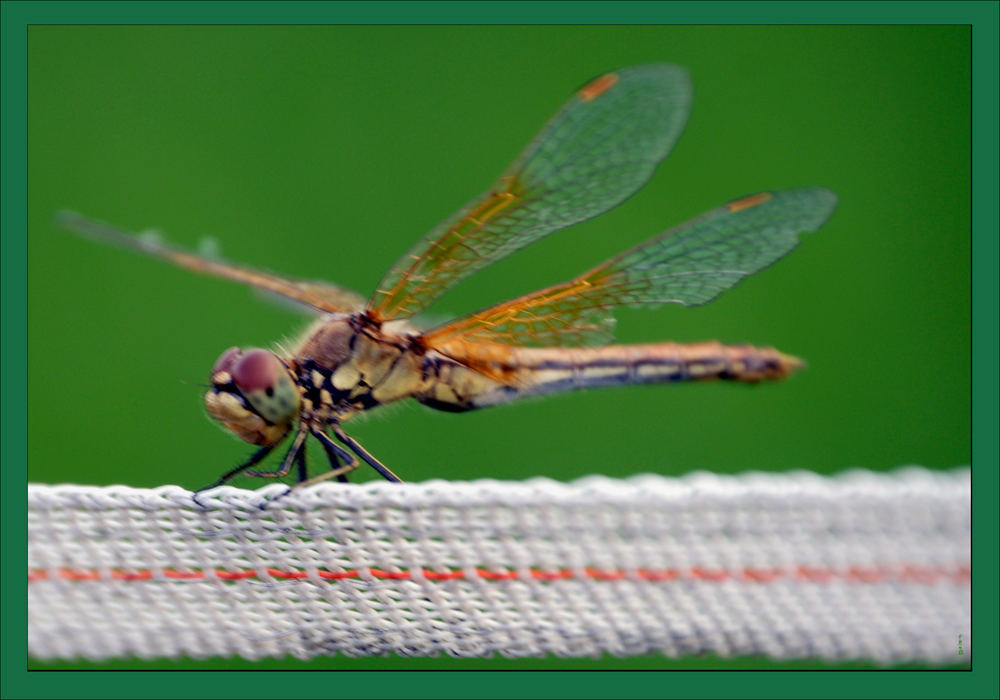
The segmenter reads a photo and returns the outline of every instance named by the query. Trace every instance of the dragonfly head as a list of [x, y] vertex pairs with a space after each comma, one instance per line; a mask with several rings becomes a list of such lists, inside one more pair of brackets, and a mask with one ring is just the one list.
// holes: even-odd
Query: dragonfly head
[[259, 445], [276, 444], [287, 434], [300, 409], [301, 400], [298, 388], [289, 370], [274, 353], [261, 349], [250, 349], [245, 352], [236, 346], [225, 351], [216, 362], [210, 377], [212, 388], [205, 394], [205, 405], [209, 414], [244, 441]]

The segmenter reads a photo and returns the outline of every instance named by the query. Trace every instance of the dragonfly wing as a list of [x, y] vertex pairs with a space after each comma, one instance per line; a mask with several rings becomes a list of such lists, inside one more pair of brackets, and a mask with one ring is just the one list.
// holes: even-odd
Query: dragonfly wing
[[57, 220], [63, 227], [87, 237], [163, 259], [196, 272], [241, 282], [309, 306], [318, 310], [334, 313], [347, 313], [361, 310], [364, 306], [364, 297], [353, 291], [329, 283], [297, 280], [236, 265], [213, 258], [196, 255], [164, 244], [154, 234], [132, 235], [72, 212], [63, 212], [58, 215]]
[[799, 233], [817, 230], [831, 215], [837, 202], [835, 194], [820, 187], [756, 194], [730, 202], [642, 244], [568, 282], [511, 300], [428, 331], [422, 336], [427, 346], [442, 350], [446, 354], [460, 352], [462, 344], [479, 342], [545, 346], [574, 345], [610, 340], [614, 320], [611, 313], [615, 307], [672, 303], [695, 305], [706, 303], [745, 277], [775, 262], [796, 246]]
[[637, 191], [651, 176], [657, 164], [668, 154], [685, 126], [691, 102], [691, 89], [686, 70], [667, 64], [652, 64], [628, 68], [601, 76], [578, 90], [492, 188], [426, 235], [387, 273], [369, 302], [369, 310], [377, 319], [406, 318], [421, 312], [450, 287], [476, 271], [553, 232], [611, 209]]

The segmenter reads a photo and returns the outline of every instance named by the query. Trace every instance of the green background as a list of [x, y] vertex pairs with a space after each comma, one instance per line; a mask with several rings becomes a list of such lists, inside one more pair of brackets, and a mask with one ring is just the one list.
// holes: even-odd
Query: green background
[[[301, 277], [332, 280], [368, 294], [386, 269], [423, 233], [488, 186], [575, 88], [606, 69], [663, 60], [688, 67], [696, 89], [691, 120], [672, 155], [640, 193], [611, 213], [556, 234], [475, 276], [442, 299], [431, 312], [439, 320], [569, 278], [612, 255], [733, 197], [765, 189], [819, 185], [837, 191], [841, 205], [831, 221], [786, 258], [705, 307], [620, 311], [617, 338], [623, 342], [711, 340], [773, 346], [806, 359], [809, 367], [787, 382], [754, 387], [720, 384], [631, 387], [570, 394], [456, 416], [413, 405], [390, 407], [347, 428], [405, 480], [550, 477], [567, 480], [594, 473], [610, 474], [810, 470], [831, 474], [853, 466], [884, 470], [912, 463], [942, 469], [970, 463], [970, 30], [966, 27], [33, 27], [29, 29], [28, 440], [30, 482], [202, 487], [250, 452], [209, 422], [201, 407], [201, 388], [217, 355], [229, 345], [266, 346], [299, 333], [309, 320], [242, 287], [79, 239], [52, 224], [56, 211], [68, 208], [132, 230], [152, 229], [190, 249], [210, 235], [226, 258]], [[619, 660], [328, 659], [255, 663], [240, 661], [40, 665], [61, 668], [771, 668], [768, 662], [653, 658]]]

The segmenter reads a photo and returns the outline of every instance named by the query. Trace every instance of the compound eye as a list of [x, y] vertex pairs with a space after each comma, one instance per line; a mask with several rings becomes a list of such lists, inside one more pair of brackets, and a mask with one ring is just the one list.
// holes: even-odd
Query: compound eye
[[229, 365], [225, 369], [231, 376], [233, 381], [242, 392], [261, 390], [273, 386], [284, 371], [283, 365], [272, 353], [261, 349], [253, 349], [242, 355], [238, 348], [232, 348], [224, 353], [217, 364], [217, 369], [220, 369], [219, 365]]
[[233, 346], [228, 349], [220, 355], [212, 370], [211, 377], [214, 378], [221, 372], [231, 374], [233, 366], [240, 356], [242, 351], [239, 347]]
[[[240, 356], [237, 348], [231, 348], [220, 358], [219, 364], [229, 360], [229, 369], [225, 370], [230, 374], [233, 382], [253, 409], [259, 415], [272, 424], [284, 423], [292, 419], [298, 411], [300, 400], [299, 392], [284, 366], [272, 352], [256, 348]], [[227, 357], [234, 350], [236, 355]]]

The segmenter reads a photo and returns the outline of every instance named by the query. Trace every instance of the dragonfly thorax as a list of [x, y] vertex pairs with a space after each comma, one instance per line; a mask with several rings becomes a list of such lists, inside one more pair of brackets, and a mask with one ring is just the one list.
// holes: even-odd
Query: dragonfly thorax
[[211, 416], [246, 442], [261, 445], [275, 444], [285, 436], [299, 413], [301, 402], [300, 393], [293, 376], [286, 365], [273, 353], [262, 349], [243, 350], [232, 346], [218, 358], [211, 374], [212, 389], [205, 394], [206, 409]]
[[302, 337], [300, 342], [292, 353], [296, 361], [302, 366], [310, 360], [320, 367], [333, 371], [350, 359], [358, 342], [358, 335], [365, 332], [370, 324], [363, 314], [330, 314], [317, 319]]
[[354, 314], [330, 315], [317, 321], [306, 333], [298, 347], [292, 353], [291, 361], [299, 368], [298, 383], [303, 392], [304, 413], [317, 408], [338, 419], [413, 395], [426, 383], [423, 371], [424, 350], [415, 339], [417, 333], [404, 322], [380, 323], [364, 312]]

